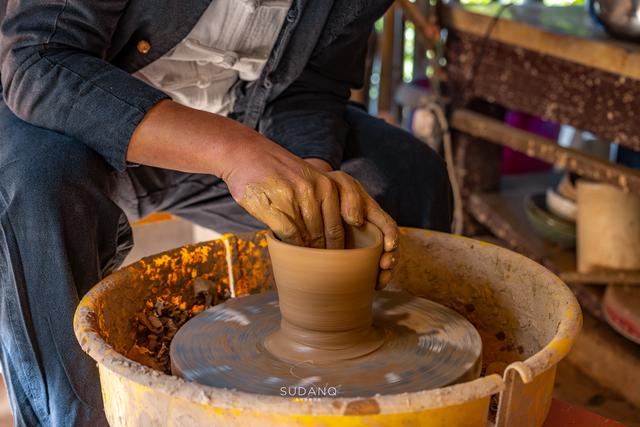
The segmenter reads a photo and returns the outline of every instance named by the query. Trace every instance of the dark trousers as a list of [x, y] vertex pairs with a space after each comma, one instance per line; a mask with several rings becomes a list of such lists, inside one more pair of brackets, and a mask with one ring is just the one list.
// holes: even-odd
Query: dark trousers
[[[263, 227], [233, 201], [224, 183], [214, 176], [183, 173], [144, 166], [128, 168], [126, 172], [118, 173], [109, 168], [103, 159], [86, 146], [63, 135], [27, 124], [19, 119], [0, 100], [0, 358], [17, 426], [105, 426], [97, 369], [94, 362], [81, 350], [74, 337], [72, 319], [78, 301], [95, 283], [118, 267], [133, 243], [129, 221], [156, 211], [168, 211], [221, 232], [238, 232]], [[370, 193], [401, 225], [448, 230], [451, 211], [450, 188], [444, 164], [438, 155], [407, 133], [350, 106], [347, 117], [351, 128], [342, 169], [359, 179]]]

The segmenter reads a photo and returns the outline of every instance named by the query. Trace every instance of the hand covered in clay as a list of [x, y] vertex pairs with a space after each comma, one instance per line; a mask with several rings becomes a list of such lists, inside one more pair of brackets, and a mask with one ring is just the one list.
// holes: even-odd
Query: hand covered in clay
[[330, 178], [303, 160], [276, 144], [264, 138], [258, 141], [246, 140], [239, 144], [238, 153], [232, 153], [233, 159], [228, 163], [232, 165], [222, 176], [227, 184], [234, 199], [253, 216], [267, 225], [279, 239], [291, 244], [320, 248], [344, 248], [344, 233], [340, 211], [340, 201], [337, 189]]
[[[343, 220], [350, 224], [360, 224], [366, 219], [377, 225], [385, 235], [384, 249], [390, 253], [396, 245], [398, 236], [395, 224], [350, 176], [332, 171], [327, 163], [317, 159], [303, 160], [252, 129], [225, 117], [186, 107], [172, 101], [164, 100], [155, 105], [145, 116], [132, 135], [127, 152], [127, 160], [141, 164], [192, 173], [207, 173], [221, 177], [226, 183], [234, 199], [252, 215], [270, 227], [281, 240], [298, 245], [325, 248], [344, 248]], [[381, 260], [381, 283], [386, 284], [390, 278], [389, 269], [394, 265], [394, 255], [385, 253]]]
[[342, 221], [352, 225], [361, 225], [366, 219], [378, 226], [384, 234], [384, 253], [380, 263], [382, 270], [379, 277], [379, 284], [382, 288], [391, 278], [391, 270], [395, 264], [394, 250], [397, 245], [398, 235], [396, 224], [364, 190], [356, 180], [341, 172], [323, 172], [319, 164], [305, 161], [273, 142], [255, 134], [256, 138], [247, 138], [228, 154], [226, 166], [221, 175], [235, 200], [253, 216], [267, 225], [280, 240], [296, 245], [320, 248], [344, 248], [344, 230]]
[[381, 271], [379, 275], [377, 289], [382, 289], [388, 284], [393, 275], [393, 270], [397, 264], [397, 250], [399, 234], [398, 228], [395, 222], [366, 191], [358, 181], [349, 175], [341, 171], [333, 171], [330, 165], [323, 160], [310, 158], [305, 160], [317, 169], [324, 172], [333, 181], [339, 192], [341, 216], [346, 223], [356, 226], [362, 225], [366, 220], [374, 224], [384, 233], [384, 249], [380, 261]]

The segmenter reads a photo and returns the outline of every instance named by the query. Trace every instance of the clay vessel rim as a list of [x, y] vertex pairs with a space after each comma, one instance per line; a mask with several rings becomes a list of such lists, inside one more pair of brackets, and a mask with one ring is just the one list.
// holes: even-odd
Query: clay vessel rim
[[378, 227], [371, 223], [366, 223], [361, 226], [362, 227], [370, 226], [372, 230], [376, 230], [371, 234], [375, 234], [375, 240], [373, 244], [364, 247], [343, 249], [337, 249], [315, 248], [308, 247], [291, 244], [282, 241], [275, 236], [271, 230], [267, 231], [268, 244], [270, 245], [274, 244], [286, 247], [292, 248], [292, 250], [298, 250], [310, 253], [317, 252], [315, 253], [321, 254], [345, 252], [354, 253], [359, 251], [364, 252], [383, 245], [383, 236], [382, 232]]

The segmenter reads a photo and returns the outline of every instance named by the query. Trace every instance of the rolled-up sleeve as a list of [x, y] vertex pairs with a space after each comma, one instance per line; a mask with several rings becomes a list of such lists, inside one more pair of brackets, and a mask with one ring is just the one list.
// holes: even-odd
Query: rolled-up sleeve
[[32, 124], [65, 134], [85, 144], [97, 152], [115, 169], [120, 170], [126, 168], [126, 153], [131, 135], [148, 110], [159, 101], [168, 97], [164, 93], [148, 85], [106, 61], [106, 52], [119, 19], [128, 2], [115, 0], [104, 1], [88, 0], [24, 0], [9, 2], [0, 29], [0, 73], [4, 101], [17, 116]]

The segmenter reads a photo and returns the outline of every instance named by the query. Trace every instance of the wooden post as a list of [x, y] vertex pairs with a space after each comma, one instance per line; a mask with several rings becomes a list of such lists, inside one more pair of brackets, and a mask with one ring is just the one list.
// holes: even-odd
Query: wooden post
[[[426, 51], [430, 48], [430, 44], [423, 37], [417, 24], [414, 21], [415, 33], [415, 48], [413, 62], [413, 71], [414, 79], [425, 77], [425, 72], [427, 65]], [[429, 13], [430, 5], [426, 0], [416, 0], [416, 6], [425, 16]], [[403, 12], [410, 21], [411, 17], [407, 15], [403, 8]], [[404, 2], [402, 4], [404, 7]]]
[[380, 96], [378, 99], [378, 114], [387, 117], [387, 119], [397, 120], [397, 112], [393, 100], [393, 94], [396, 86], [402, 79], [402, 64], [403, 44], [404, 36], [403, 31], [402, 18], [398, 11], [397, 6], [392, 5], [384, 16], [384, 29], [382, 33], [382, 39], [380, 47]]

